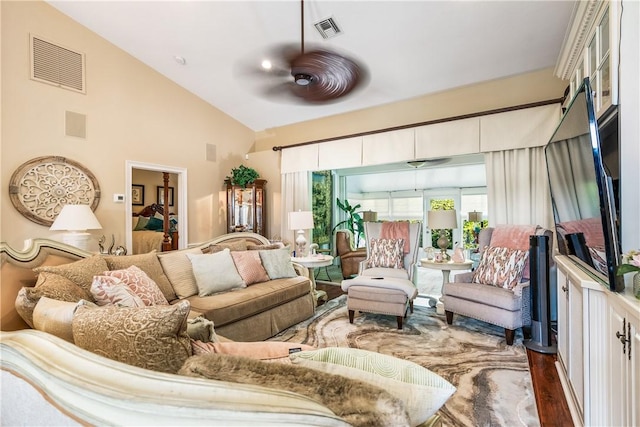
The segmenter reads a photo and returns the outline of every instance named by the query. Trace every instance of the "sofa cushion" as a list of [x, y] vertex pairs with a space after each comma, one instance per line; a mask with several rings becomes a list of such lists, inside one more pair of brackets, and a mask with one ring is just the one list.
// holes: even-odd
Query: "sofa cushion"
[[487, 285], [491, 285], [511, 290], [515, 288], [521, 280], [525, 263], [528, 257], [528, 252], [517, 249], [511, 249], [503, 247], [492, 247], [484, 249], [480, 262], [474, 273], [472, 282]]
[[118, 279], [128, 286], [133, 292], [136, 295], [143, 301], [144, 305], [166, 305], [169, 303], [158, 286], [146, 273], [136, 266], [133, 265], [125, 269], [105, 271], [103, 274], [110, 277], [114, 277]]
[[189, 358], [178, 374], [194, 377], [261, 386], [301, 394], [325, 406], [348, 423], [355, 426], [408, 426], [408, 417], [401, 401], [383, 390], [363, 382], [290, 364], [269, 363], [238, 356], [214, 354], [204, 354]]
[[136, 308], [109, 306], [90, 308], [83, 306], [77, 308], [72, 325], [74, 342], [81, 348], [114, 360], [147, 369], [164, 372], [176, 373], [192, 353], [191, 344], [186, 332], [187, 319], [190, 307], [186, 300], [173, 305], [159, 305]]
[[132, 291], [133, 290], [118, 278], [104, 275], [94, 276], [93, 282], [91, 288], [91, 293], [97, 305], [101, 306], [108, 305], [118, 305], [126, 307], [143, 307], [146, 305], [142, 299]]
[[176, 294], [180, 298], [184, 298], [198, 294], [198, 289], [197, 284], [194, 276], [191, 262], [186, 254], [203, 254], [199, 248], [185, 250], [175, 251], [171, 251], [159, 254], [158, 257], [163, 269], [171, 284]]
[[404, 262], [403, 258], [404, 250], [404, 239], [378, 239], [372, 238], [370, 241], [370, 253], [368, 263], [368, 267], [378, 267], [400, 269], [404, 269]]
[[43, 272], [54, 273], [64, 277], [70, 280], [82, 288], [88, 294], [89, 294], [93, 276], [98, 275], [110, 268], [104, 258], [96, 255], [70, 263], [54, 266], [41, 266], [33, 269], [34, 272], [39, 273]]
[[198, 296], [203, 297], [237, 288], [247, 287], [236, 269], [230, 250], [227, 248], [222, 251], [209, 254], [186, 254], [191, 262], [198, 289]]
[[403, 401], [408, 413], [411, 425], [415, 426], [423, 423], [434, 414], [450, 397], [457, 390], [454, 386], [440, 376], [425, 368], [415, 363], [379, 353], [353, 348], [330, 347], [311, 351], [305, 351], [291, 354], [290, 358], [294, 365], [303, 366], [331, 374], [335, 374], [367, 383], [380, 388]]
[[231, 255], [237, 270], [246, 285], [268, 281], [270, 279], [262, 264], [259, 252], [255, 251], [233, 251]]
[[163, 270], [155, 250], [151, 252], [144, 254], [120, 256], [109, 256], [105, 257], [108, 266], [108, 270], [122, 270], [134, 265], [143, 271], [157, 284], [167, 301], [174, 301], [177, 297], [169, 280]]
[[263, 265], [270, 279], [275, 279], [293, 277], [297, 275], [293, 267], [290, 254], [286, 248], [270, 250], [262, 250], [258, 251]]
[[522, 297], [507, 289], [491, 286], [487, 286], [474, 283], [445, 283], [443, 287], [445, 306], [446, 307], [447, 296], [450, 296], [465, 300], [477, 302], [487, 306], [493, 306], [501, 308], [505, 310], [514, 311], [520, 311], [522, 307]]
[[310, 283], [308, 278], [301, 276], [271, 280], [267, 282], [258, 283], [238, 291], [227, 292], [205, 297], [192, 296], [186, 299], [191, 303], [192, 309], [201, 313], [216, 324], [217, 328], [271, 309], [284, 303], [300, 297], [310, 292]]

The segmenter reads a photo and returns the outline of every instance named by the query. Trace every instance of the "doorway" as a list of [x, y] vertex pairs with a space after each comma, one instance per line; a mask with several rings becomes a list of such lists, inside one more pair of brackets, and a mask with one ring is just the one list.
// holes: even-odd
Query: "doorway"
[[[188, 247], [188, 220], [187, 197], [187, 172], [186, 168], [182, 168], [127, 160], [125, 167], [125, 186], [128, 196], [132, 194], [133, 185], [132, 178], [134, 169], [139, 170], [162, 172], [168, 172], [177, 176], [176, 191], [176, 196], [178, 221], [177, 228], [179, 237], [178, 244], [178, 248], [181, 249]], [[132, 235], [132, 221], [133, 209], [131, 201], [131, 197], [128, 197], [125, 209], [125, 237], [127, 253], [132, 253], [133, 242]]]

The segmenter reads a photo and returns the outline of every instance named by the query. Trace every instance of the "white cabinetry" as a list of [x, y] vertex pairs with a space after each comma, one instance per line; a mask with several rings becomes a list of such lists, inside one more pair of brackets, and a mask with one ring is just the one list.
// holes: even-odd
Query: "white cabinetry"
[[640, 426], [639, 404], [640, 336], [640, 302], [631, 296], [630, 290], [623, 294], [611, 292], [606, 285], [593, 277], [566, 256], [557, 256], [558, 292], [558, 370], [569, 406], [576, 425], [597, 426]]

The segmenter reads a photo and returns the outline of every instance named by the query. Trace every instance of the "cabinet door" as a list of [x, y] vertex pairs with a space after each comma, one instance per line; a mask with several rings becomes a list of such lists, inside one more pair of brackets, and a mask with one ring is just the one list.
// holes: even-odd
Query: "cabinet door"
[[[609, 413], [609, 425], [621, 426], [626, 425], [625, 416], [627, 412], [626, 401], [626, 391], [625, 389], [628, 363], [627, 356], [627, 323], [624, 314], [619, 311], [615, 305], [609, 304], [608, 355], [608, 359], [609, 379], [608, 389], [611, 391], [608, 393], [609, 401], [608, 407]], [[621, 342], [621, 338], [625, 343]]]
[[568, 336], [568, 375], [572, 389], [581, 413], [584, 414], [584, 356], [583, 323], [583, 299], [582, 288], [579, 283], [574, 283], [570, 278], [568, 281], [568, 291], [569, 295], [568, 300], [568, 326], [570, 329]]
[[628, 382], [627, 393], [627, 400], [629, 403], [627, 425], [632, 426], [636, 426], [640, 425], [640, 317], [627, 316], [628, 337], [630, 338], [629, 349], [630, 354], [627, 355], [629, 367], [626, 378]]
[[558, 295], [557, 299], [558, 307], [557, 341], [558, 349], [558, 356], [566, 371], [569, 360], [568, 347], [568, 327], [569, 323], [568, 314], [568, 300], [569, 296], [568, 292], [569, 288], [568, 279], [562, 270], [558, 268], [557, 273], [557, 281], [558, 285], [557, 290]]

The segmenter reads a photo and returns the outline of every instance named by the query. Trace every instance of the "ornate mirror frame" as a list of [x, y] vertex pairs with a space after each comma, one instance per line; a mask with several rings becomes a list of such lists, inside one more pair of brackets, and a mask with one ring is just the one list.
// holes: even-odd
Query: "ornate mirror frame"
[[69, 204], [88, 204], [94, 212], [100, 202], [100, 189], [97, 179], [89, 170], [79, 163], [64, 157], [56, 156], [44, 156], [27, 161], [17, 168], [11, 177], [9, 185], [9, 193], [12, 204], [26, 218], [38, 224], [50, 227], [64, 205]]

